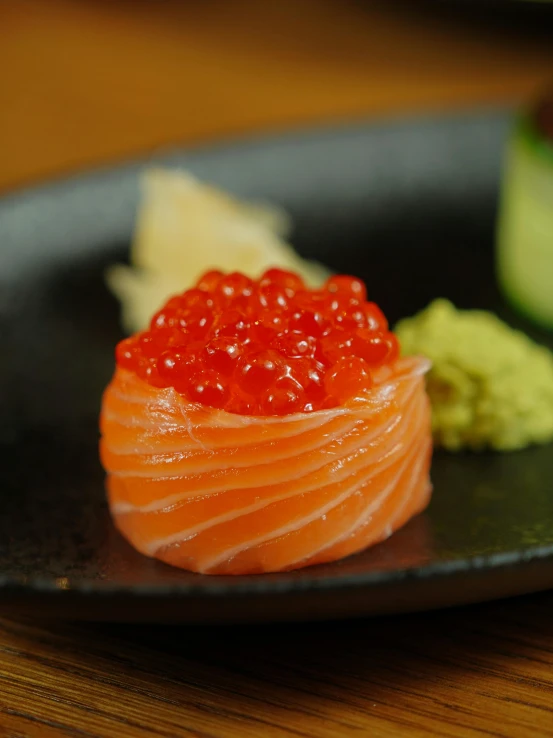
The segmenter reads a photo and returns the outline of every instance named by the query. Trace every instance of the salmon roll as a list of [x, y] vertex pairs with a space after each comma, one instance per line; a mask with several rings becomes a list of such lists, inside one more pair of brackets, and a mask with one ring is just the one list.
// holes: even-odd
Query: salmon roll
[[141, 553], [193, 572], [218, 575], [243, 575], [284, 571], [337, 560], [384, 540], [427, 506], [431, 493], [429, 474], [432, 452], [430, 407], [424, 384], [429, 361], [420, 357], [400, 358], [397, 340], [377, 304], [368, 301], [364, 283], [352, 276], [333, 276], [319, 289], [309, 289], [296, 273], [271, 269], [255, 281], [239, 273], [208, 272], [193, 288], [170, 299], [152, 319], [149, 328], [120, 342], [116, 349], [116, 369], [102, 400], [100, 450], [111, 513], [118, 530]]

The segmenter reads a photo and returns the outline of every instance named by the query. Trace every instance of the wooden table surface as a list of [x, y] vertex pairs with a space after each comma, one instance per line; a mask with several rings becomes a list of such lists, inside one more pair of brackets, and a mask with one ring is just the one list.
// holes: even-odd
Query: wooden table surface
[[[251, 0], [155, 3], [136, 0], [3, 0], [0, 4], [0, 189], [5, 190], [47, 177], [177, 143], [317, 121], [459, 108], [525, 100], [553, 76], [552, 17], [528, 21], [490, 14], [473, 17], [467, 2], [464, 11], [416, 3], [312, 0], [265, 3]], [[201, 629], [1, 621], [0, 626], [0, 735], [12, 738], [68, 736], [210, 736], [553, 736], [553, 594], [542, 595], [428, 615], [329, 624]]]

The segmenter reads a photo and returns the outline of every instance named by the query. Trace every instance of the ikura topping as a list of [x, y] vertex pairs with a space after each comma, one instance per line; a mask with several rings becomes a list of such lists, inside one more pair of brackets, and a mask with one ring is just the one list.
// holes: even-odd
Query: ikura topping
[[190, 401], [244, 415], [286, 415], [338, 406], [372, 387], [374, 369], [393, 362], [398, 357], [398, 343], [378, 305], [367, 301], [365, 284], [355, 277], [340, 275], [329, 278], [321, 289], [309, 290], [297, 274], [272, 268], [255, 281], [239, 273], [207, 272], [192, 289], [170, 299], [152, 319], [149, 329], [120, 342], [115, 350], [118, 367], [132, 371], [155, 387], [172, 387]]

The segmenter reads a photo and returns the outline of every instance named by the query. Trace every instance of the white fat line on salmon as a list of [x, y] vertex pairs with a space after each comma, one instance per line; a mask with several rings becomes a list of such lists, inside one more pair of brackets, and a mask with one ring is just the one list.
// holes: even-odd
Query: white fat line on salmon
[[[119, 515], [130, 514], [140, 515], [149, 514], [168, 514], [185, 506], [189, 503], [193, 503], [223, 495], [232, 497], [257, 490], [258, 494], [256, 502], [241, 508], [236, 508], [203, 524], [208, 527], [263, 508], [273, 503], [277, 502], [324, 487], [321, 478], [326, 478], [332, 475], [334, 481], [341, 482], [361, 469], [366, 467], [368, 463], [364, 457], [371, 452], [370, 448], [363, 447], [343, 458], [335, 460], [312, 473], [293, 479], [293, 486], [289, 489], [290, 481], [261, 487], [241, 488], [227, 488], [217, 493], [181, 498], [160, 508], [158, 502], [139, 507], [125, 502], [112, 504], [112, 512]], [[391, 444], [382, 454], [382, 460], [393, 459], [402, 444], [393, 438]], [[189, 536], [192, 529], [187, 529], [179, 532]], [[283, 492], [278, 492], [279, 488], [284, 486], [288, 488]]]
[[[307, 446], [302, 453], [296, 453], [291, 457], [288, 449], [275, 442], [271, 447], [272, 452], [269, 456], [267, 446], [242, 450], [240, 455], [234, 450], [230, 453], [225, 454], [227, 465], [223, 465], [222, 453], [216, 457], [198, 458], [198, 454], [181, 455], [183, 459], [176, 464], [173, 460], [148, 456], [135, 459], [131, 457], [128, 461], [129, 468], [121, 468], [122, 461], [127, 461], [126, 457], [116, 457], [118, 461], [110, 465], [103, 452], [104, 464], [110, 473], [121, 478], [153, 480], [162, 478], [166, 481], [187, 479], [188, 480], [208, 474], [221, 477], [227, 475], [247, 478], [268, 472], [273, 481], [283, 481], [277, 474], [282, 472], [281, 465], [276, 461], [288, 461], [285, 472], [286, 478], [294, 477], [307, 466], [313, 468], [311, 459], [315, 459], [315, 469], [326, 463], [325, 457], [346, 454], [362, 445], [381, 445], [384, 438], [402, 418], [402, 412], [396, 412], [388, 421], [372, 427], [369, 433], [360, 421], [349, 423], [346, 429], [340, 428], [331, 436], [316, 439], [317, 443]], [[257, 458], [261, 459], [258, 464], [251, 462]], [[132, 468], [134, 464], [140, 464], [138, 469]], [[163, 463], [167, 470], [159, 468]], [[273, 479], [276, 472], [277, 480]], [[259, 486], [248, 484], [244, 486]]]
[[[232, 448], [222, 450], [217, 454], [205, 454], [196, 450], [187, 452], [177, 451], [167, 454], [138, 454], [138, 461], [143, 468], [130, 471], [122, 469], [108, 469], [108, 471], [122, 477], [162, 477], [166, 478], [188, 476], [197, 474], [210, 473], [224, 469], [237, 469], [270, 465], [290, 458], [290, 450], [282, 447], [282, 443], [276, 439], [263, 445], [255, 445], [251, 447]], [[338, 427], [332, 434], [322, 437], [322, 442], [316, 446], [311, 439], [299, 447], [297, 455], [318, 451], [344, 438], [348, 439], [358, 431], [362, 421], [354, 420], [345, 426]], [[129, 457], [130, 465], [137, 460], [135, 454], [121, 455], [109, 448], [110, 453], [123, 460]], [[252, 459], [260, 458], [264, 460], [262, 464], [252, 464]], [[168, 474], [161, 467], [169, 467], [172, 473]]]
[[[259, 469], [251, 466], [241, 470], [232, 468], [215, 471], [211, 476], [210, 486], [201, 487], [194, 493], [183, 493], [179, 491], [172, 495], [168, 495], [155, 501], [156, 506], [165, 507], [175, 502], [189, 498], [205, 496], [209, 494], [215, 494], [226, 491], [232, 484], [236, 488], [252, 488], [259, 487]], [[302, 477], [315, 472], [328, 465], [327, 461], [319, 454], [312, 452], [299, 460], [299, 465], [280, 465], [272, 473], [272, 484], [286, 483], [298, 477], [298, 468], [303, 472]], [[344, 449], [344, 455], [356, 451], [364, 446], [375, 456], [380, 453], [388, 437], [394, 432], [394, 428], [402, 423], [403, 414], [408, 408], [404, 408], [402, 413], [398, 413], [387, 422], [375, 431], [376, 442], [372, 436], [365, 435], [348, 449]], [[195, 477], [191, 475], [179, 475], [171, 477], [140, 477], [143, 487], [154, 487], [158, 484], [173, 483], [176, 487], [185, 481], [191, 486]], [[196, 475], [196, 481], [199, 487], [202, 481], [200, 475]]]
[[[273, 448], [281, 446], [282, 437], [249, 447], [247, 446], [221, 450], [215, 458], [211, 453], [206, 460], [204, 453], [196, 449], [187, 451], [180, 450], [165, 454], [156, 452], [139, 454], [141, 465], [146, 468], [129, 472], [122, 469], [107, 469], [111, 473], [115, 473], [121, 476], [146, 477], [169, 477], [181, 476], [189, 472], [191, 464], [194, 460], [204, 463], [203, 467], [195, 468], [193, 473], [209, 472], [218, 467], [222, 456], [229, 458], [233, 462], [229, 466], [238, 468], [251, 465], [251, 456], [255, 454], [266, 456]], [[346, 435], [357, 426], [368, 420], [364, 412], [359, 412], [346, 418], [351, 422], [340, 426], [333, 434], [324, 436], [325, 440], [337, 440], [339, 436]], [[370, 413], [368, 417], [385, 414], [391, 406], [398, 407], [398, 402], [390, 402], [385, 404], [381, 403], [379, 410]], [[117, 450], [111, 444], [105, 448], [110, 454], [123, 458], [129, 455], [133, 461], [136, 454], [124, 454]], [[288, 458], [287, 451], [270, 455], [271, 463]], [[158, 467], [171, 465], [176, 468], [174, 474], [168, 474]], [[234, 458], [240, 454], [248, 456], [240, 462]], [[410, 389], [409, 395], [417, 388], [417, 382], [413, 382]], [[338, 414], [331, 421], [344, 420]], [[158, 474], [151, 473], [153, 466], [158, 468]], [[184, 464], [187, 468], [179, 469], [179, 464]], [[310, 432], [306, 432], [298, 437], [307, 436]], [[310, 450], [304, 446], [304, 451]], [[362, 406], [359, 410], [365, 410]]]
[[145, 431], [157, 432], [162, 425], [163, 431], [168, 433], [172, 430], [178, 430], [182, 428], [182, 424], [180, 420], [168, 418], [166, 414], [152, 410], [147, 414], [150, 420], [145, 421], [142, 414], [136, 415], [126, 409], [124, 418], [110, 407], [110, 403], [105, 404], [102, 414], [102, 423], [106, 421], [127, 429], [137, 429]]
[[[221, 563], [232, 559], [241, 552], [299, 530], [320, 518], [344, 502], [353, 495], [363, 491], [363, 487], [355, 484], [354, 490], [347, 493], [342, 493], [339, 497], [320, 507], [314, 512], [276, 530], [234, 547], [208, 560], [203, 562], [199, 571], [205, 573], [217, 567]], [[401, 463], [399, 471], [391, 484], [386, 486], [386, 493], [381, 494], [373, 504], [380, 506], [383, 499], [388, 496], [399, 480], [415, 454], [410, 452], [407, 459]], [[364, 485], [368, 486], [374, 483], [374, 478], [378, 473]], [[373, 505], [372, 510], [377, 509]]]
[[[401, 506], [396, 512], [391, 521], [382, 531], [380, 535], [372, 539], [371, 545], [378, 542], [382, 542], [391, 536], [398, 527], [398, 522], [404, 514], [407, 506], [412, 500], [412, 492], [422, 481], [419, 477], [422, 470], [422, 464], [426, 453], [431, 443], [427, 442], [417, 467], [412, 477], [413, 481], [411, 487], [407, 487], [407, 493], [404, 497]], [[432, 490], [432, 486], [429, 482], [424, 489], [424, 493], [420, 495], [421, 499], [415, 511], [411, 512], [409, 517], [413, 517], [421, 512], [428, 502], [428, 496]], [[367, 520], [364, 525], [369, 524]]]
[[277, 529], [263, 535], [258, 536], [244, 543], [239, 544], [215, 556], [203, 561], [198, 567], [200, 572], [206, 573], [226, 561], [230, 561], [243, 551], [268, 543], [292, 533], [300, 531], [306, 526], [320, 519], [355, 495], [361, 493], [364, 487], [374, 484], [380, 470], [376, 473], [372, 470], [368, 474], [368, 479], [362, 484], [355, 484], [325, 504], [320, 506], [309, 514]]
[[[326, 490], [335, 487], [334, 482], [323, 486], [317, 486], [267, 501], [261, 502], [228, 514], [215, 517], [208, 521], [177, 532], [150, 543], [142, 543], [142, 547], [148, 555], [152, 556], [160, 549], [175, 543], [182, 543], [208, 531], [214, 527], [259, 511], [273, 504], [277, 504], [293, 497], [302, 496], [315, 492], [324, 494]], [[364, 474], [355, 479], [351, 484], [346, 486], [336, 504], [349, 497], [358, 490], [362, 488], [378, 475], [386, 471], [393, 463], [395, 457], [387, 455], [377, 468], [373, 466]], [[315, 519], [320, 516], [314, 513]], [[330, 503], [334, 506], [335, 500]]]
[[[364, 455], [370, 453], [374, 456], [387, 455], [394, 446], [397, 433], [402, 434], [402, 429], [405, 425], [409, 425], [414, 413], [415, 406], [418, 401], [414, 391], [406, 398], [405, 406], [402, 413], [395, 416], [378, 432], [379, 441], [378, 445], [371, 444], [371, 437], [366, 438], [344, 459], [357, 458], [361, 451]], [[235, 491], [228, 484], [194, 495], [177, 493], [141, 506], [126, 502], [118, 502], [112, 504], [113, 513], [122, 514], [130, 513], [169, 512], [189, 500], [200, 499], [221, 494], [231, 494]], [[299, 485], [304, 483], [305, 478], [315, 478], [314, 483], [318, 483], [318, 476], [328, 473], [336, 473], [332, 468], [338, 466], [340, 478], [347, 473], [342, 467], [343, 457], [330, 463], [324, 463], [320, 466], [306, 470], [303, 475], [290, 477], [272, 483], [269, 489], [273, 488], [281, 484], [289, 484], [291, 480]], [[238, 490], [254, 489], [259, 486], [257, 482], [250, 487], [240, 486]], [[152, 485], [158, 481], [162, 482], [168, 478], [152, 480]], [[368, 464], [371, 460], [363, 459], [363, 463]]]
[[109, 453], [122, 458], [126, 456], [140, 456], [143, 463], [170, 463], [178, 464], [184, 462], [188, 463], [194, 459], [199, 460], [204, 458], [211, 459], [214, 453], [218, 453], [218, 458], [240, 458], [247, 454], [254, 456], [270, 456], [274, 458], [274, 450], [282, 445], [283, 438], [287, 441], [296, 439], [298, 453], [302, 453], [312, 448], [312, 436], [316, 433], [317, 437], [330, 440], [335, 439], [339, 436], [341, 429], [345, 433], [354, 428], [363, 424], [363, 418], [351, 418], [348, 423], [342, 418], [334, 418], [322, 428], [312, 428], [296, 436], [287, 434], [268, 439], [251, 438], [249, 443], [222, 447], [218, 449], [211, 449], [201, 450], [194, 446], [187, 444], [167, 450], [160, 449], [156, 444], [153, 449], [151, 444], [144, 447], [137, 444], [117, 444], [115, 449], [113, 442], [109, 447]]
[[[339, 535], [334, 539], [307, 556], [295, 561], [289, 563], [290, 566], [296, 566], [302, 562], [320, 555], [326, 550], [341, 543], [354, 534], [363, 526], [369, 523], [372, 515], [384, 500], [380, 499], [370, 504], [361, 517], [356, 523], [347, 530]], [[387, 486], [388, 494], [397, 486], [413, 460], [424, 446], [419, 439], [418, 443], [415, 442], [410, 446], [411, 450], [404, 461], [394, 482]], [[402, 498], [402, 503], [399, 511], [393, 520], [397, 520], [399, 516], [403, 511], [409, 500], [413, 489], [418, 480], [418, 475], [425, 460], [424, 454], [421, 454], [417, 464], [415, 474], [410, 475], [415, 481], [410, 485], [406, 485], [406, 491]], [[393, 527], [393, 522], [387, 520], [387, 523]], [[371, 544], [368, 542], [364, 548]]]
[[[180, 404], [182, 415], [189, 437], [194, 441], [196, 445], [200, 447], [204, 453], [209, 453], [213, 454], [216, 452], [212, 449], [210, 449], [206, 446], [195, 436], [194, 427], [191, 420], [190, 416], [186, 412], [182, 406], [182, 404]], [[159, 453], [159, 449], [157, 449], [157, 453]]]
[[[184, 541], [215, 526], [252, 513], [288, 499], [315, 491], [322, 492], [328, 487], [347, 482], [349, 478], [370, 467], [369, 471], [362, 477], [362, 482], [358, 478], [353, 484], [357, 487], [366, 483], [371, 477], [384, 471], [392, 464], [401, 453], [403, 445], [400, 441], [395, 440], [387, 450], [383, 452], [379, 459], [378, 466], [368, 463], [363, 456], [364, 449], [334, 463], [337, 467], [337, 472], [332, 475], [332, 482], [325, 484], [321, 484], [320, 475], [310, 475], [307, 486], [299, 480], [294, 488], [273, 496], [264, 497], [251, 504], [241, 508], [234, 509], [172, 534], [148, 546], [155, 546], [154, 550], [178, 541]], [[229, 490], [225, 495], [235, 496], [243, 490]], [[173, 511], [177, 505], [160, 511], [165, 514]], [[117, 514], [121, 514], [121, 509], [114, 506], [113, 511]], [[332, 471], [325, 475], [328, 479]]]
[[[108, 410], [104, 412], [105, 419], [125, 428], [139, 428], [145, 431], [144, 435], [148, 439], [148, 431], [170, 437], [183, 435], [183, 423], [179, 421], [164, 424], [154, 423], [126, 423], [121, 421], [117, 415]], [[336, 419], [337, 415], [312, 419], [311, 414], [304, 417], [303, 425], [296, 423], [292, 425], [287, 437], [296, 437], [310, 431], [319, 429]], [[201, 441], [202, 447], [214, 451], [227, 447], [224, 441], [227, 428], [216, 426], [196, 426], [195, 435], [203, 430], [220, 431], [220, 443], [208, 443]], [[239, 448], [251, 445], [252, 439], [245, 433], [242, 439], [233, 440], [233, 447]], [[259, 433], [257, 439], [264, 441], [272, 440], [271, 433]], [[195, 446], [191, 444], [187, 447], [186, 438], [182, 438], [183, 445], [180, 450], [190, 449], [195, 450]], [[258, 430], [249, 426], [235, 430], [237, 434], [242, 430], [253, 431]], [[171, 451], [171, 447], [155, 449], [159, 452], [163, 453]], [[280, 432], [280, 427], [275, 427], [274, 432]], [[276, 440], [282, 436], [275, 435], [274, 439]]]

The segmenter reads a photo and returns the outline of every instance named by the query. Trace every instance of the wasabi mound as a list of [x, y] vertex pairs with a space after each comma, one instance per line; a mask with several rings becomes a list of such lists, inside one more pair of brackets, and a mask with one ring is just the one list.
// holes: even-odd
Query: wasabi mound
[[429, 358], [434, 364], [427, 377], [427, 386], [433, 409], [433, 434], [436, 445], [454, 451], [464, 449], [480, 450], [488, 448], [504, 451], [521, 449], [532, 444], [553, 442], [553, 356], [549, 350], [532, 342], [525, 334], [512, 329], [491, 313], [477, 310], [459, 311], [448, 300], [438, 299], [416, 316], [400, 321], [395, 330], [405, 355], [421, 354]]

